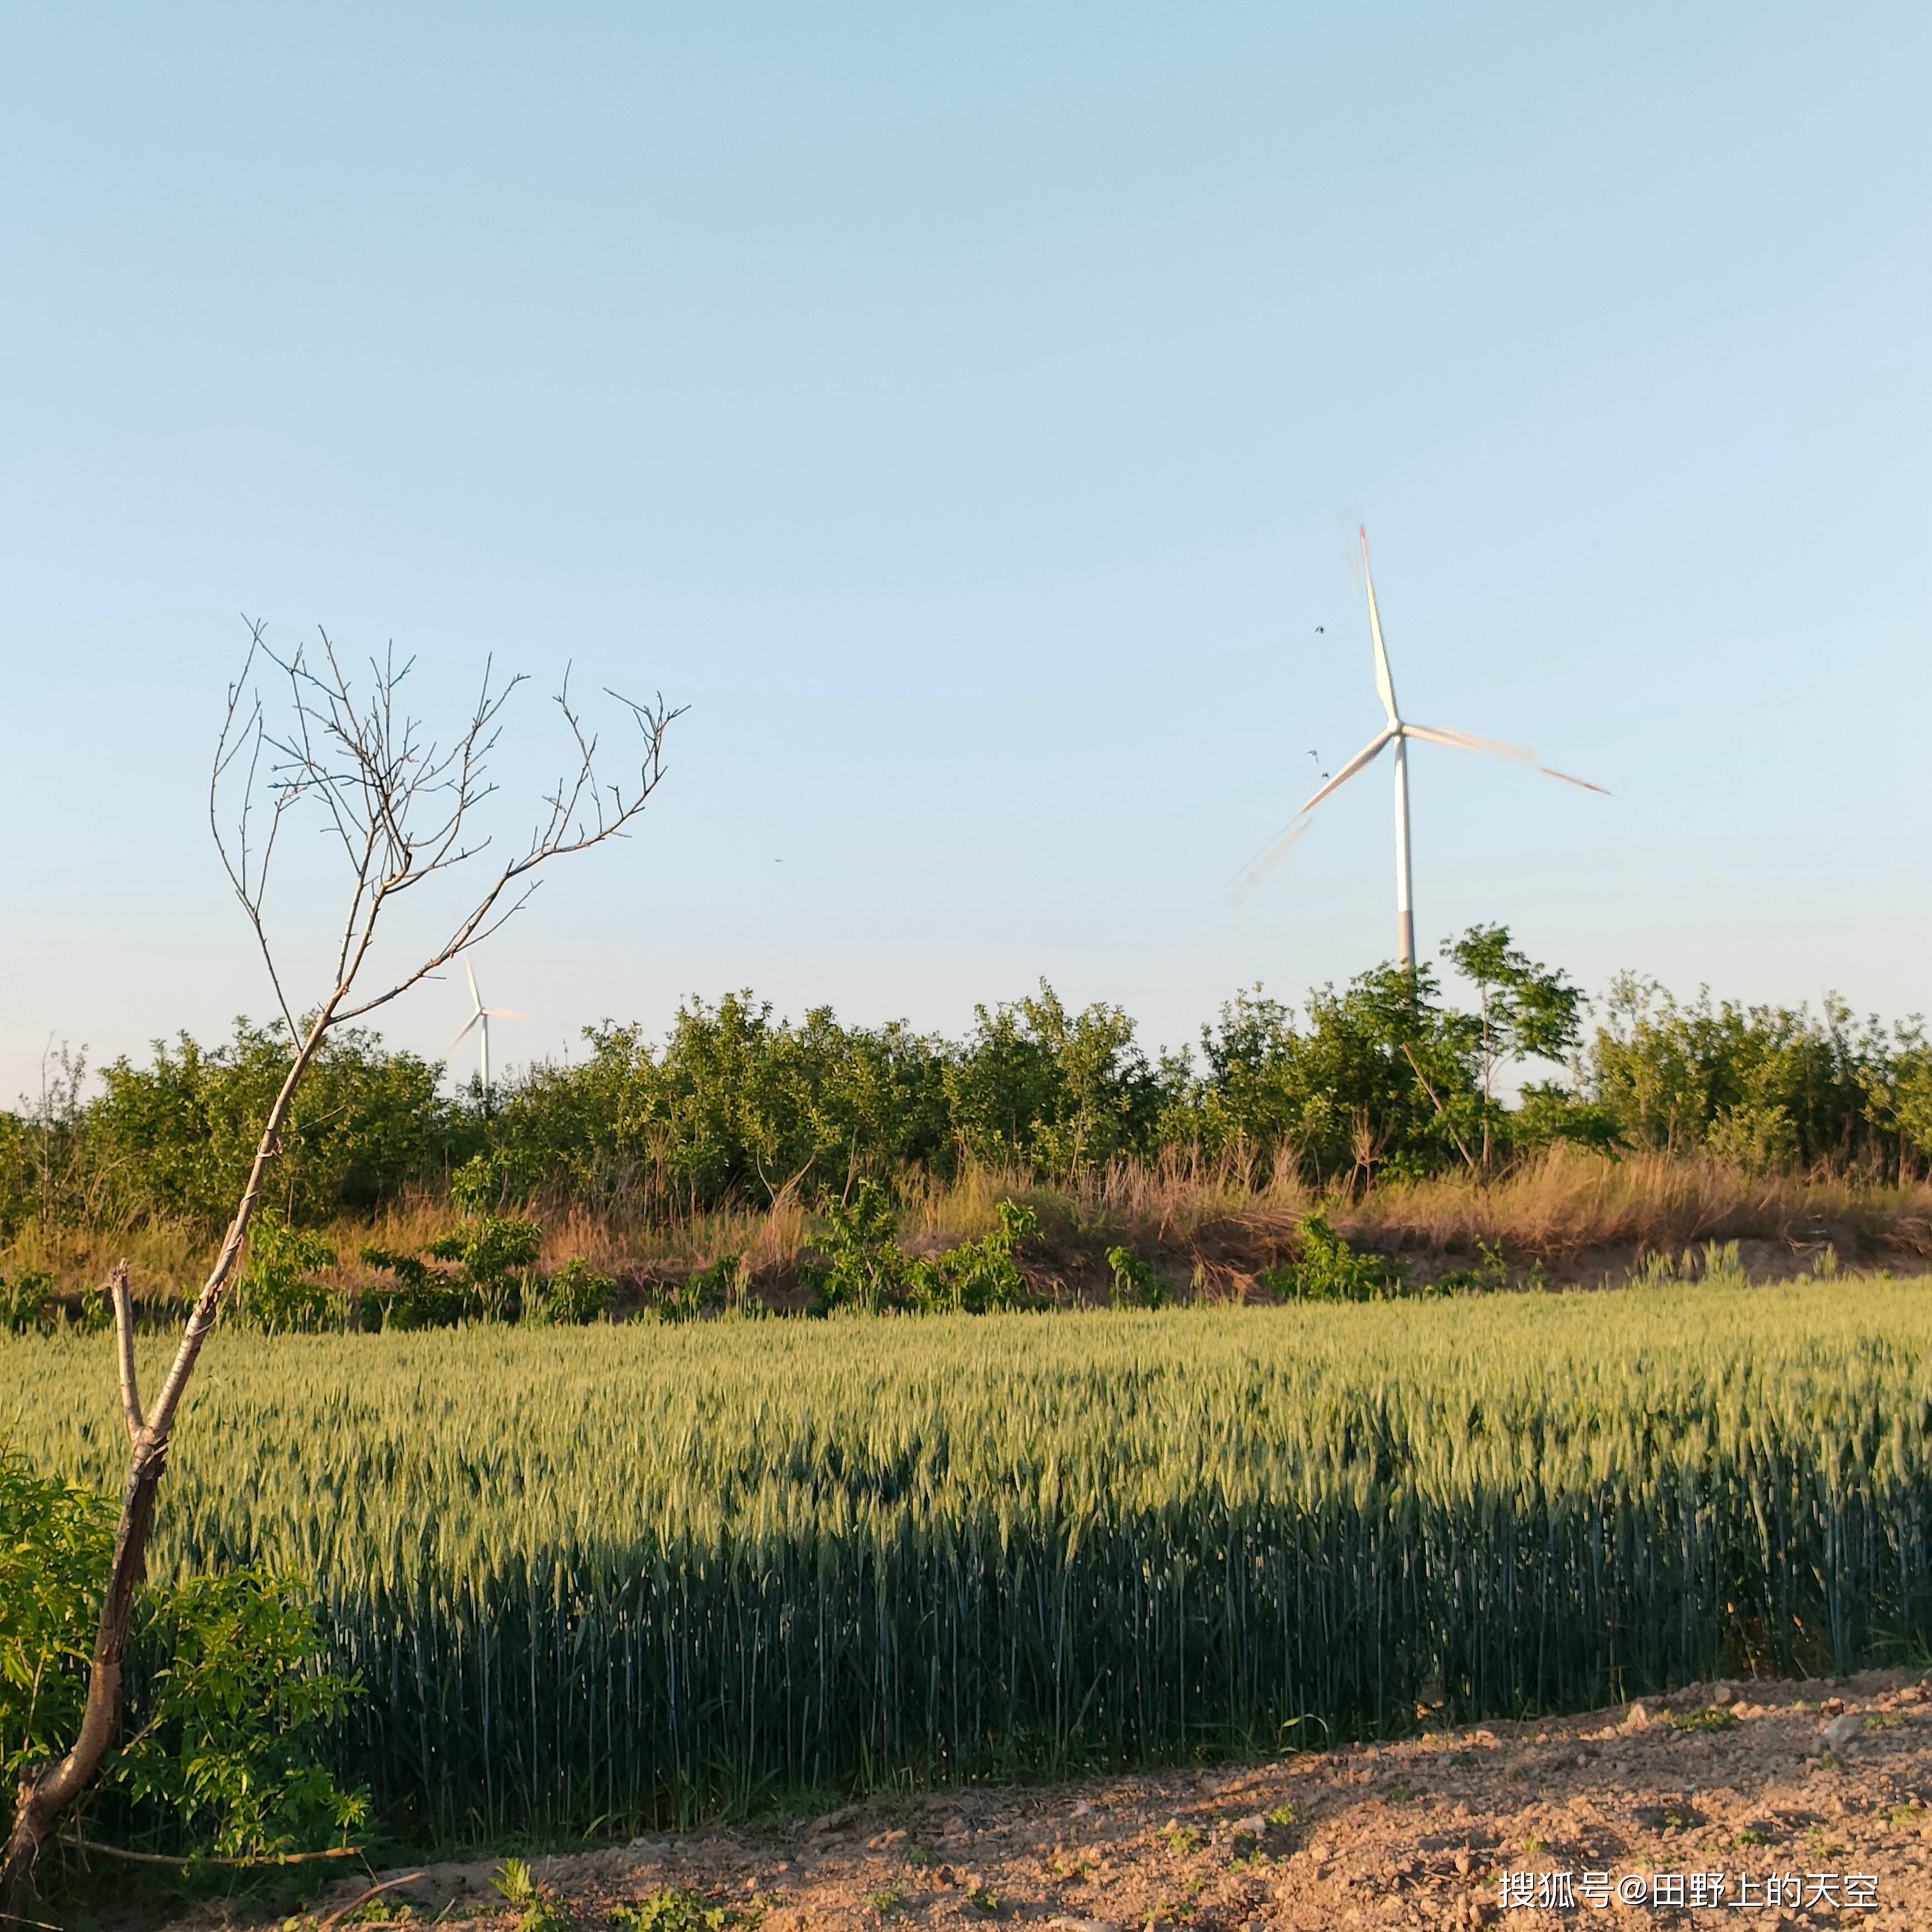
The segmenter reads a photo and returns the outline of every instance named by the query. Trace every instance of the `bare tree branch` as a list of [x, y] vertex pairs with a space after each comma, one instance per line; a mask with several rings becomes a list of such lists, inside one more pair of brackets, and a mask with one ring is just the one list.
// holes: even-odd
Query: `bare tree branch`
[[118, 1366], [124, 1419], [131, 1443], [138, 1443], [144, 1424], [139, 1394], [134, 1346], [134, 1318], [126, 1261], [123, 1259], [110, 1271], [106, 1284], [116, 1319]]
[[[602, 784], [595, 766], [599, 742], [570, 702], [568, 674], [556, 699], [573, 747], [572, 763], [543, 802], [526, 845], [482, 880], [466, 907], [417, 961], [370, 987], [362, 982], [380, 923], [393, 903], [477, 859], [492, 842], [477, 814], [496, 790], [487, 772], [518, 676], [497, 683], [488, 664], [470, 716], [445, 748], [429, 736], [402, 702], [413, 661], [370, 660], [366, 695], [358, 691], [326, 632], [316, 649], [278, 656], [254, 622], [241, 675], [229, 690], [209, 781], [209, 819], [220, 861], [263, 958], [294, 1050], [214, 1265], [195, 1300], [167, 1374], [144, 1416], [135, 1380], [132, 1310], [124, 1264], [111, 1274], [124, 1412], [133, 1446], [78, 1738], [65, 1756], [24, 1776], [0, 1872], [0, 1912], [16, 1912], [28, 1896], [39, 1846], [94, 1774], [119, 1722], [122, 1653], [172, 1424], [238, 1262], [298, 1086], [332, 1030], [388, 1004], [514, 916], [529, 900], [546, 865], [626, 833], [662, 778], [664, 733], [680, 711], [619, 699], [639, 732], [634, 783]], [[329, 983], [304, 1022], [288, 995], [264, 916], [276, 845], [284, 817], [307, 806], [319, 812], [343, 854], [345, 908]], [[286, 688], [286, 718], [272, 731], [253, 680], [258, 662], [272, 666]], [[241, 794], [232, 821], [224, 824], [222, 800], [238, 781]]]
[[[262, 640], [264, 626], [257, 620], [250, 623], [250, 644], [241, 675], [228, 688], [226, 708], [209, 779], [209, 823], [220, 861], [253, 929], [292, 1044], [298, 1041], [299, 1030], [284, 992], [262, 922], [262, 910], [274, 842], [285, 802], [279, 794], [272, 799], [269, 838], [258, 857], [250, 854], [250, 826], [260, 776], [260, 762], [266, 743], [260, 697], [249, 690], [249, 676], [256, 653], [267, 655]], [[232, 835], [224, 836], [219, 815], [220, 786], [232, 766], [245, 752], [248, 760], [237, 824]]]

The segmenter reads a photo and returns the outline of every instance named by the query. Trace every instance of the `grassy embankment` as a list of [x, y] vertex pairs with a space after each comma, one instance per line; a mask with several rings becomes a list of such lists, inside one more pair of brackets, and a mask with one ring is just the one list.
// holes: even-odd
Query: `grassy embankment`
[[[1117, 1164], [1060, 1185], [1022, 1172], [976, 1167], [951, 1183], [913, 1173], [901, 1183], [901, 1238], [910, 1249], [930, 1252], [985, 1233], [1000, 1198], [1024, 1199], [1040, 1211], [1042, 1236], [1022, 1257], [1036, 1286], [1063, 1301], [1105, 1298], [1107, 1248], [1123, 1244], [1148, 1260], [1180, 1295], [1239, 1299], [1258, 1272], [1292, 1256], [1298, 1223], [1316, 1207], [1356, 1248], [1403, 1257], [1418, 1280], [1462, 1266], [1486, 1244], [1515, 1276], [1593, 1286], [1615, 1283], [1712, 1242], [1744, 1244], [1746, 1273], [1776, 1279], [1824, 1262], [1854, 1270], [1918, 1274], [1932, 1267], [1932, 1182], [1879, 1185], [1846, 1175], [1756, 1174], [1708, 1156], [1641, 1153], [1615, 1160], [1561, 1145], [1490, 1179], [1460, 1172], [1418, 1180], [1383, 1181], [1366, 1190], [1312, 1189], [1286, 1168], [1258, 1185], [1231, 1162], [1216, 1166], [1178, 1159]], [[614, 1275], [635, 1299], [730, 1254], [746, 1256], [758, 1292], [782, 1306], [789, 1300], [820, 1222], [794, 1195], [782, 1190], [776, 1201], [653, 1224], [636, 1224], [536, 1199], [522, 1208], [544, 1226], [546, 1272], [576, 1257]], [[137, 1296], [164, 1302], [200, 1280], [215, 1246], [206, 1229], [152, 1222], [129, 1228], [22, 1228], [0, 1252], [0, 1277], [44, 1268], [69, 1298], [98, 1282], [116, 1258], [130, 1258]], [[345, 1287], [370, 1279], [356, 1258], [364, 1244], [411, 1252], [451, 1226], [447, 1202], [418, 1193], [369, 1220], [341, 1220], [324, 1231], [340, 1259], [330, 1285]]]

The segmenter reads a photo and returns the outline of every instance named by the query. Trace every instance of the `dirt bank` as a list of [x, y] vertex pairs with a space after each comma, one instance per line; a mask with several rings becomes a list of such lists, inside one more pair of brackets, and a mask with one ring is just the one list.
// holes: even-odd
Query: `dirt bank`
[[[1916, 1674], [1890, 1672], [1828, 1682], [1702, 1686], [1646, 1705], [1534, 1724], [1490, 1724], [1395, 1744], [1307, 1753], [1256, 1767], [874, 1801], [804, 1822], [640, 1840], [622, 1849], [533, 1861], [536, 1877], [584, 1927], [607, 1926], [611, 1910], [672, 1888], [766, 1932], [886, 1925], [940, 1928], [1028, 1921], [1099, 1932], [1162, 1924], [1197, 1928], [1459, 1928], [1503, 1922], [1932, 1927], [1932, 1694]], [[380, 1894], [384, 1904], [495, 1931], [517, 1922], [490, 1886], [495, 1862], [439, 1867]], [[302, 1924], [311, 1927], [354, 1898], [368, 1880], [337, 1886]]]

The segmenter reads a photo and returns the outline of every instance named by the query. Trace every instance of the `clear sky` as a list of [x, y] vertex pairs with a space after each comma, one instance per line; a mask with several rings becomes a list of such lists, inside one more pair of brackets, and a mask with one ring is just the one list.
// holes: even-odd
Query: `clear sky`
[[[208, 1036], [268, 1000], [207, 839], [205, 770], [248, 612], [286, 644], [319, 623], [358, 650], [395, 640], [436, 707], [483, 660], [684, 702], [662, 795], [635, 840], [566, 870], [478, 960], [488, 998], [533, 1016], [499, 1031], [500, 1054], [553, 1053], [601, 1016], [665, 1024], [680, 994], [750, 985], [778, 1004], [953, 1030], [1046, 975], [1069, 1000], [1115, 999], [1175, 1044], [1244, 983], [1296, 998], [1394, 949], [1387, 765], [1348, 786], [1259, 893], [1231, 910], [1220, 886], [1379, 722], [1348, 539], [1365, 519], [1399, 689], [1417, 718], [1510, 740], [1614, 790], [1610, 800], [1426, 745], [1412, 760], [1420, 944], [1492, 918], [1595, 989], [1622, 966], [1755, 998], [1932, 1008], [1928, 514], [1932, 509], [1932, 16], [1922, 6], [818, 6], [9, 7], [0, 74], [0, 657], [5, 669], [0, 1094], [32, 1087], [50, 1036], [107, 1057], [184, 1026]], [[391, 1038], [436, 1051], [467, 1010], [449, 983], [396, 1011]], [[284, 904], [302, 984], [326, 881], [300, 850]], [[502, 772], [509, 796], [533, 790], [551, 755], [538, 702]]]

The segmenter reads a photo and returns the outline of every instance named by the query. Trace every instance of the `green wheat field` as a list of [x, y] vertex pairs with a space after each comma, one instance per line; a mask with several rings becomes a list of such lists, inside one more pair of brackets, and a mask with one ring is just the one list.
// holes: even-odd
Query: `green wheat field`
[[[336, 1657], [364, 1686], [334, 1752], [398, 1822], [441, 1837], [674, 1822], [808, 1790], [1018, 1776], [1275, 1750], [1467, 1716], [1583, 1706], [1717, 1672], [1812, 1672], [1922, 1651], [1932, 1621], [1924, 1525], [1932, 1512], [1932, 1302], [1920, 1284], [1843, 1279], [1769, 1288], [1712, 1286], [1378, 1305], [520, 1329], [216, 1339], [176, 1441], [158, 1520], [157, 1575], [262, 1556], [314, 1581]], [[44, 1468], [112, 1491], [125, 1460], [109, 1336], [0, 1337], [0, 1433]]]

